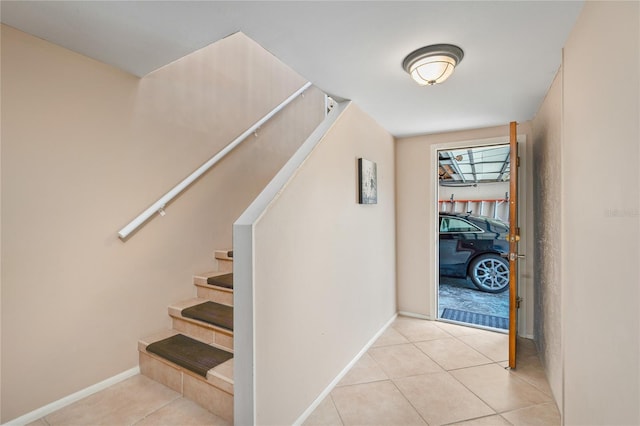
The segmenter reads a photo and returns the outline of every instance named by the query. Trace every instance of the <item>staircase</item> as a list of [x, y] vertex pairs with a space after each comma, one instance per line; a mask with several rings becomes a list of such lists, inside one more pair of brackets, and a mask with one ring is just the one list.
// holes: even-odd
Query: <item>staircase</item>
[[215, 251], [214, 256], [217, 266], [217, 271], [193, 277], [196, 288], [196, 298], [176, 303], [167, 309], [172, 320], [172, 328], [140, 340], [138, 344], [140, 369], [142, 374], [171, 388], [229, 422], [233, 422], [233, 399], [234, 391], [233, 368], [233, 266], [232, 251]]

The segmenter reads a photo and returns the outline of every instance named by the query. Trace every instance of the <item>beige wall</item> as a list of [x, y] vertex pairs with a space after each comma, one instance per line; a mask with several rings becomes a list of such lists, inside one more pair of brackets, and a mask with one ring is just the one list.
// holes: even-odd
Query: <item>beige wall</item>
[[323, 95], [314, 89], [277, 117], [168, 206], [166, 216], [154, 218], [125, 243], [118, 239], [116, 231], [303, 84], [303, 79], [242, 34], [232, 35], [141, 79], [5, 26], [2, 27], [2, 422], [6, 421], [137, 366], [136, 339], [169, 325], [167, 304], [193, 295], [191, 275], [213, 269], [212, 250], [231, 246], [232, 223], [324, 116]]
[[561, 232], [561, 210], [562, 206], [561, 187], [562, 162], [561, 155], [562, 71], [559, 71], [550, 88], [541, 107], [533, 121], [533, 168], [534, 210], [536, 218], [534, 232], [536, 241], [534, 255], [536, 265], [534, 278], [535, 298], [535, 337], [541, 360], [545, 368], [550, 386], [560, 409], [562, 409], [562, 338], [561, 334], [562, 314], [561, 303], [562, 297], [560, 276], [561, 262], [560, 240]]
[[[509, 129], [507, 125], [496, 127], [396, 139], [396, 181], [398, 311], [431, 319], [436, 319], [436, 302], [437, 264], [436, 260], [437, 228], [437, 155], [437, 149], [449, 149], [486, 144], [509, 143]], [[533, 252], [533, 227], [531, 173], [528, 160], [531, 156], [531, 125], [527, 122], [518, 125], [519, 141], [524, 141], [519, 185], [519, 223], [522, 230], [522, 236], [519, 252], [526, 255]], [[520, 275], [519, 294], [525, 299], [519, 314], [519, 334], [530, 337], [533, 333], [533, 260], [528, 257], [519, 263]]]
[[640, 272], [638, 268], [640, 256], [640, 183], [639, 179], [640, 115], [640, 2], [587, 2], [565, 46], [563, 63], [562, 182], [561, 268], [564, 369], [564, 420], [567, 425], [597, 424], [640, 424]]
[[[253, 225], [253, 310], [255, 375], [255, 423], [263, 425], [283, 425], [295, 422], [314, 401], [396, 313], [395, 282], [394, 138], [352, 103], [315, 148], [263, 214], [253, 212], [257, 220]], [[361, 157], [377, 162], [378, 205], [357, 204], [357, 160]], [[242, 263], [238, 257], [236, 272]]]
[[[0, 133], [0, 401], [2, 400], [2, 361], [2, 341], [1, 337], [2, 327], [2, 251], [2, 199], [1, 195], [2, 181], [2, 138]], [[0, 93], [2, 89], [2, 56], [0, 53]], [[0, 403], [0, 422], [2, 422], [2, 404]], [[0, 98], [0, 118], [2, 115], [2, 103]], [[2, 33], [0, 30], [0, 47], [2, 40]], [[0, 132], [1, 134], [2, 123], [0, 119]]]

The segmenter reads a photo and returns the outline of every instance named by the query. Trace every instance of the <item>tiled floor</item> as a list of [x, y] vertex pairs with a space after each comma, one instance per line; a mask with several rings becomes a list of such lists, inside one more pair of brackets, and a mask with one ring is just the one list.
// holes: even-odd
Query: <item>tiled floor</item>
[[92, 426], [102, 425], [109, 426], [121, 426], [130, 425], [143, 426], [182, 425], [231, 425], [221, 418], [212, 414], [192, 401], [184, 398], [177, 392], [141, 375], [137, 375], [48, 415], [27, 426], [63, 425]]
[[399, 317], [348, 373], [306, 421], [304, 426], [329, 425], [444, 425], [450, 424], [473, 425], [560, 425], [560, 417], [532, 341], [524, 339], [519, 340], [518, 368], [512, 371], [506, 370], [508, 354], [508, 335], [445, 323]]
[[[507, 335], [444, 323], [399, 317], [349, 372], [307, 420], [304, 425], [436, 425], [453, 424], [476, 425], [560, 425], [560, 418], [532, 342], [525, 339], [519, 342], [518, 370], [512, 371], [505, 370], [507, 355]], [[224, 420], [210, 413], [172, 390], [145, 377], [138, 375], [66, 407], [32, 423], [33, 426], [62, 425], [229, 425]]]

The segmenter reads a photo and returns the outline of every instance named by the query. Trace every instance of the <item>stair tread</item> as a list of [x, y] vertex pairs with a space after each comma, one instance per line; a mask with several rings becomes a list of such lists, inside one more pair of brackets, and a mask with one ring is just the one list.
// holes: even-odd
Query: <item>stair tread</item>
[[221, 287], [231, 289], [233, 289], [233, 273], [226, 273], [228, 274], [219, 275], [207, 278], [207, 284]]
[[178, 332], [174, 330], [170, 329], [165, 329], [150, 335], [146, 336], [142, 338], [138, 341], [138, 350], [144, 350], [149, 345], [155, 342], [163, 340], [178, 334]]
[[232, 261], [233, 259], [233, 250], [217, 250], [214, 252], [214, 256], [216, 259], [223, 260], [228, 260]]
[[[138, 350], [145, 352], [147, 347], [152, 344], [179, 334], [183, 334], [191, 338], [197, 339], [189, 335], [173, 329], [164, 329], [153, 334], [146, 336], [138, 340]], [[222, 378], [221, 379], [229, 383], [233, 384], [233, 357], [210, 370], [207, 375], [207, 381], [212, 377]], [[215, 343], [210, 343], [200, 340], [199, 341], [215, 348], [218, 348], [233, 354], [233, 350]]]
[[194, 286], [209, 289], [219, 292], [228, 293], [233, 293], [233, 288], [227, 288], [211, 284], [208, 283], [208, 279], [213, 278], [231, 273], [230, 271], [213, 271], [215, 272], [210, 272], [194, 275], [193, 280]]
[[181, 315], [184, 317], [193, 319], [205, 322], [228, 330], [233, 331], [233, 307], [209, 301], [186, 308], [181, 311]]
[[181, 334], [177, 334], [165, 339], [149, 344], [146, 348], [147, 351], [153, 353], [174, 363], [197, 374], [206, 378], [209, 370], [233, 358], [233, 354], [206, 344]]

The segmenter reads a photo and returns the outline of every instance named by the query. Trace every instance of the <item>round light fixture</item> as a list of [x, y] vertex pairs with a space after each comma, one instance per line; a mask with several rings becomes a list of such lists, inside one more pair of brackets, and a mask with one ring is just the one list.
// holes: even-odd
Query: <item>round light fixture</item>
[[403, 62], [403, 67], [419, 85], [432, 85], [444, 82], [452, 73], [455, 67], [463, 59], [464, 53], [458, 46], [448, 44], [435, 44], [417, 49], [406, 57]]

